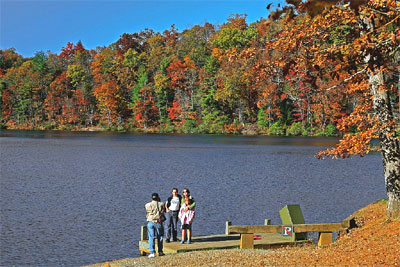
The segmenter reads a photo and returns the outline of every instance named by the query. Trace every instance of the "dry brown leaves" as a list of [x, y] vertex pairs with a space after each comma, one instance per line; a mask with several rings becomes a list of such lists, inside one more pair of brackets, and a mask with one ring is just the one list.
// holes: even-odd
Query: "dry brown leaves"
[[276, 257], [271, 257], [271, 265], [326, 266], [400, 266], [400, 219], [387, 219], [385, 213], [385, 203], [380, 202], [376, 202], [360, 210], [354, 214], [357, 222], [360, 227], [351, 230], [351, 232], [338, 238], [338, 240], [329, 246], [320, 248], [319, 247], [311, 248], [285, 248], [276, 251]]
[[272, 250], [224, 250], [204, 251], [169, 255], [152, 259], [146, 257], [126, 259], [107, 263], [92, 265], [93, 266], [123, 266], [242, 266], [400, 266], [400, 219], [387, 219], [385, 213], [385, 203], [380, 201], [372, 204], [358, 211], [354, 214], [359, 228], [352, 229], [349, 233], [339, 237], [337, 241], [326, 247], [289, 247]]

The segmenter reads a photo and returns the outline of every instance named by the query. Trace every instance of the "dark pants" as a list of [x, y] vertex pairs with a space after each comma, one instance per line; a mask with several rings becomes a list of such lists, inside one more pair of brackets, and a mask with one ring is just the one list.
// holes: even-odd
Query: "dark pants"
[[178, 215], [179, 211], [171, 211], [167, 213], [166, 214], [166, 227], [167, 225], [166, 238], [168, 240], [170, 240], [171, 236], [175, 242], [177, 239], [178, 220]]

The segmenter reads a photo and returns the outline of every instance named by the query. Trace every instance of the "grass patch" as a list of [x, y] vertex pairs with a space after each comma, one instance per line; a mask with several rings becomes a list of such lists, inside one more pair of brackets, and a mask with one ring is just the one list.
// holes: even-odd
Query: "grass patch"
[[375, 203], [382, 204], [386, 204], [387, 202], [387, 200], [386, 199], [383, 199], [379, 200]]

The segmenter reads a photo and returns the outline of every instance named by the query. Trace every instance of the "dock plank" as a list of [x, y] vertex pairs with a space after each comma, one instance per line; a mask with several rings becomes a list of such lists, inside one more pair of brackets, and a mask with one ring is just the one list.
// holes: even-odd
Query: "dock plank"
[[[181, 244], [178, 242], [172, 242], [168, 243], [164, 242], [163, 247], [164, 245], [163, 251], [167, 254], [187, 252], [194, 251], [204, 250], [223, 249], [230, 249], [239, 248], [240, 244], [240, 234], [234, 235], [220, 235], [202, 236], [192, 237], [192, 244]], [[299, 243], [303, 243], [305, 242], [295, 242], [290, 239], [286, 238], [281, 235], [276, 233], [271, 234], [262, 234], [255, 234], [262, 238], [259, 240], [254, 240], [254, 248], [263, 248], [265, 249], [283, 246], [291, 245], [295, 245]], [[139, 250], [145, 253], [149, 253], [148, 240], [139, 241]]]

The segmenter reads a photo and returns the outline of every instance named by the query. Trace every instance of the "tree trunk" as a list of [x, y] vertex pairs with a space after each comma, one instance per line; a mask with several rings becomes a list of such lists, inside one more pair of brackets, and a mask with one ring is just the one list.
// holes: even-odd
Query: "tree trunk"
[[392, 217], [395, 218], [400, 216], [400, 148], [398, 138], [397, 140], [395, 130], [389, 122], [393, 121], [393, 113], [389, 96], [389, 92], [380, 88], [384, 83], [383, 72], [369, 73], [369, 82], [371, 86], [371, 90], [373, 95], [373, 104], [374, 110], [381, 123], [386, 126], [379, 131], [379, 138], [383, 162], [385, 182], [388, 199], [386, 211], [388, 217]]

